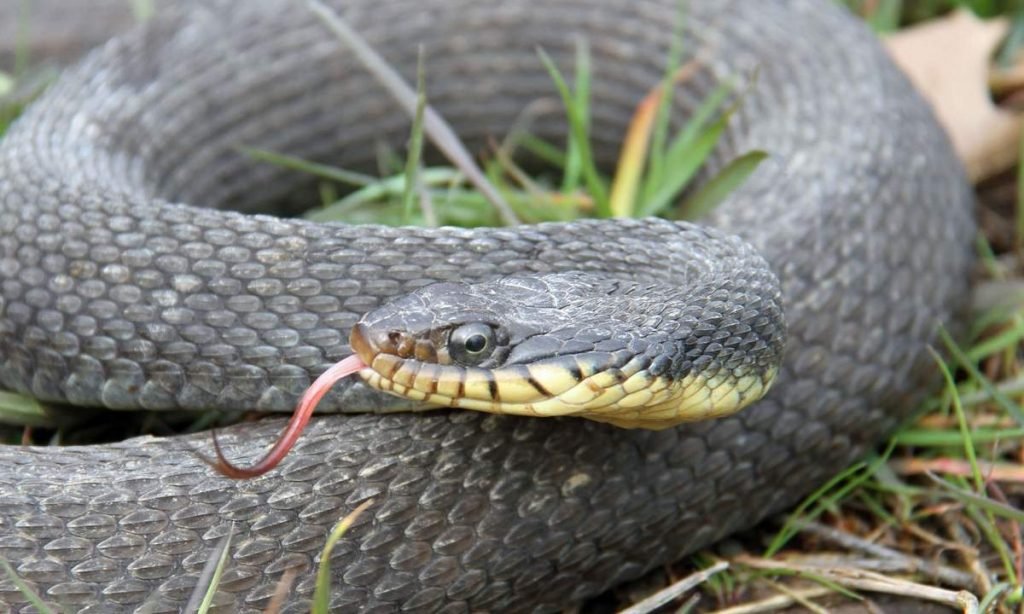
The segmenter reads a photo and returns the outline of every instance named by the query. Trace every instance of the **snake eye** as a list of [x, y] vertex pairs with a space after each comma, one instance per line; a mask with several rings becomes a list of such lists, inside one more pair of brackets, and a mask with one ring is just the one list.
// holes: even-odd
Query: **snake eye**
[[469, 323], [456, 328], [449, 337], [448, 346], [449, 353], [456, 362], [466, 365], [477, 365], [489, 357], [494, 351], [496, 343], [494, 330], [488, 325], [481, 323]]

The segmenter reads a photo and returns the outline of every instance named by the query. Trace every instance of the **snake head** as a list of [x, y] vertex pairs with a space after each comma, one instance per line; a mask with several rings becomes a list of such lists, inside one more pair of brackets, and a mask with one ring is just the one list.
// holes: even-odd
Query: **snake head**
[[464, 368], [496, 369], [506, 364], [514, 350], [529, 339], [569, 323], [572, 314], [567, 311], [572, 297], [564, 292], [574, 274], [560, 274], [532, 278], [508, 277], [484, 283], [444, 282], [430, 285], [395, 300], [384, 307], [366, 315], [352, 330], [352, 346], [368, 365], [374, 360], [409, 361], [409, 367], [431, 364]]
[[[749, 318], [770, 324], [757, 329], [742, 321], [724, 320], [719, 312], [685, 292], [665, 293], [648, 284], [585, 273], [571, 272], [528, 277], [510, 277], [479, 283], [439, 283], [420, 288], [364, 316], [352, 329], [350, 344], [366, 367], [358, 372], [369, 386], [432, 406], [531, 416], [578, 416], [628, 427], [663, 428], [682, 422], [729, 414], [761, 397], [774, 378], [781, 352], [781, 312], [776, 305], [765, 305]], [[696, 288], [694, 295], [717, 295], [708, 288]], [[721, 343], [731, 336], [739, 335], [731, 346]], [[738, 355], [734, 348], [741, 346], [746, 354]]]

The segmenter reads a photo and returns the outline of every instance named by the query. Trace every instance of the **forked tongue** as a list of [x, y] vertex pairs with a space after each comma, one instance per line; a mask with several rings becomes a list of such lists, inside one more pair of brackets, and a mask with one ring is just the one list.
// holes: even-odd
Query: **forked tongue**
[[243, 479], [261, 476], [276, 467], [291, 449], [304, 429], [317, 405], [326, 393], [340, 380], [368, 366], [354, 354], [330, 367], [313, 382], [302, 395], [285, 429], [271, 449], [256, 463], [248, 467], [235, 466], [225, 458], [214, 431], [213, 438], [217, 461], [200, 456], [205, 461], [221, 474], [234, 479]]

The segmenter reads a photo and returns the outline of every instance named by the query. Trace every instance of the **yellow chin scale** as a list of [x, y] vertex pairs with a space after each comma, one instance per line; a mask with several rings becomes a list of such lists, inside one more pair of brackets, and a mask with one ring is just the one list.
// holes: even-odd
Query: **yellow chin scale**
[[774, 381], [777, 371], [736, 377], [731, 376], [692, 374], [679, 380], [653, 376], [632, 363], [615, 370], [592, 372], [581, 363], [576, 374], [560, 362], [486, 369], [422, 363], [387, 354], [376, 354], [369, 368], [361, 370], [360, 376], [371, 387], [421, 402], [430, 407], [452, 407], [492, 413], [541, 417], [576, 416], [628, 428], [664, 429], [682, 423], [721, 417], [737, 412], [763, 396]]

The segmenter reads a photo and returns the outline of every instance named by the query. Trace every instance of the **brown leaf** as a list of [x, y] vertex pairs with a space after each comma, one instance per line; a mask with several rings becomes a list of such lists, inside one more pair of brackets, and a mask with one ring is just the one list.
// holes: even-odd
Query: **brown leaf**
[[1011, 167], [1017, 158], [1019, 136], [1022, 125], [1021, 117], [999, 108], [992, 100], [989, 90], [989, 74], [994, 51], [1007, 32], [1008, 22], [1004, 19], [982, 21], [966, 10], [959, 10], [945, 17], [900, 31], [886, 39], [886, 44], [892, 56], [932, 105], [950, 137], [972, 180], [978, 182]]

